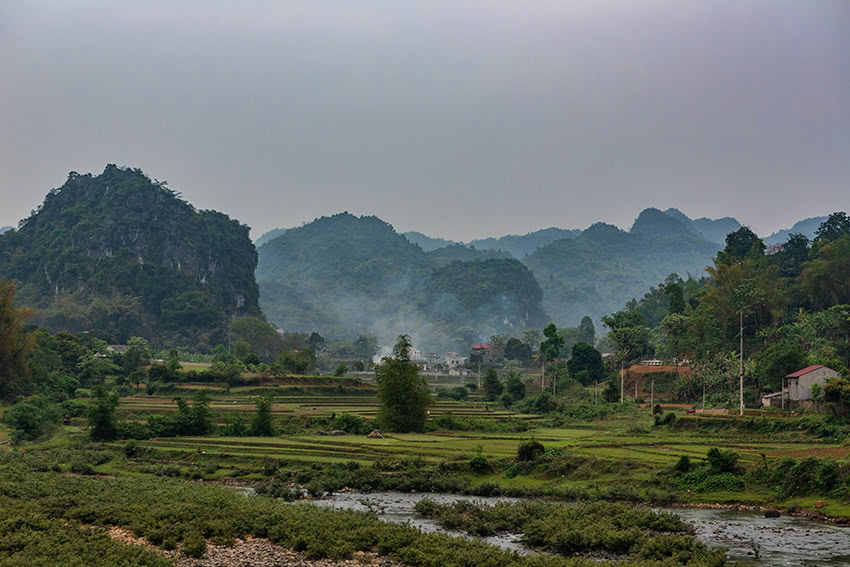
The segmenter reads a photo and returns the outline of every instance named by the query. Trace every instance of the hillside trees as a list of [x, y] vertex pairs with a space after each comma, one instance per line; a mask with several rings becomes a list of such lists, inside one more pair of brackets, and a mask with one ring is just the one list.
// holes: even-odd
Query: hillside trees
[[378, 419], [382, 426], [387, 430], [395, 432], [420, 432], [424, 430], [427, 408], [432, 402], [430, 392], [424, 380], [420, 376], [417, 368], [410, 360], [411, 341], [408, 335], [400, 335], [394, 347], [393, 356], [385, 358], [376, 369], [380, 407]]
[[131, 336], [141, 336], [159, 345], [170, 342], [207, 350], [226, 339], [226, 324], [231, 316], [259, 315], [258, 291], [254, 278], [257, 256], [246, 226], [216, 211], [198, 211], [162, 183], [152, 180], [139, 170], [108, 165], [100, 175], [71, 173], [63, 186], [50, 191], [36, 211], [21, 223], [19, 230], [0, 235], [0, 274], [20, 280], [25, 304], [39, 309], [35, 321], [53, 331], [106, 330], [112, 342], [124, 342]]
[[9, 280], [0, 280], [0, 400], [12, 400], [26, 387], [30, 374], [28, 363], [28, 359], [36, 344], [36, 336], [24, 328], [25, 321], [29, 315], [29, 311], [16, 307], [14, 299], [16, 291], [14, 284]]
[[284, 342], [274, 327], [259, 317], [249, 316], [234, 318], [228, 329], [233, 342], [243, 341], [247, 347], [249, 352], [255, 354], [264, 362], [272, 362], [284, 348]]

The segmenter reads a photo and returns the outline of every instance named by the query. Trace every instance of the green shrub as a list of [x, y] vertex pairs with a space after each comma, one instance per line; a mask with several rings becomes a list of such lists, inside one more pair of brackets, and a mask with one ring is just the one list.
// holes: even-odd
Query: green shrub
[[528, 462], [535, 461], [539, 457], [545, 453], [545, 448], [542, 443], [533, 439], [521, 443], [518, 449], [517, 456], [518, 460]]
[[469, 465], [472, 470], [478, 473], [482, 473], [488, 468], [489, 464], [487, 459], [483, 456], [479, 454], [471, 459]]
[[206, 541], [202, 533], [197, 530], [192, 530], [185, 534], [184, 536], [181, 550], [184, 554], [195, 558], [199, 558], [203, 556], [206, 550]]

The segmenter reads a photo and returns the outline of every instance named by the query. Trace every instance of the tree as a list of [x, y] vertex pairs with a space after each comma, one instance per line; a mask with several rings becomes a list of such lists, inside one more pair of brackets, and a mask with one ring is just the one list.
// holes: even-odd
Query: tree
[[144, 338], [138, 337], [131, 337], [127, 343], [128, 347], [123, 356], [121, 363], [125, 373], [128, 375], [138, 370], [140, 367], [150, 365], [151, 353], [148, 343]]
[[742, 260], [748, 256], [760, 256], [764, 254], [765, 245], [749, 227], [744, 226], [736, 231], [727, 234], [726, 241], [726, 245], [723, 251], [718, 254], [718, 260], [724, 263], [729, 263]]
[[803, 264], [808, 260], [810, 244], [809, 240], [805, 235], [798, 233], [792, 233], [782, 247], [781, 251], [775, 255], [775, 261], [780, 265], [780, 272], [783, 277], [788, 277], [793, 278], [798, 276], [803, 268]]
[[646, 350], [648, 342], [648, 333], [643, 323], [643, 317], [636, 311], [619, 311], [613, 314], [602, 318], [603, 324], [610, 329], [609, 336], [616, 346], [616, 358], [620, 366], [620, 402], [624, 402], [624, 367], [633, 360], [640, 356]]
[[393, 356], [385, 358], [376, 368], [376, 378], [378, 382], [378, 395], [380, 403], [379, 421], [386, 430], [397, 432], [420, 432], [424, 430], [427, 408], [432, 402], [431, 395], [426, 383], [420, 376], [417, 367], [409, 361], [411, 344], [409, 336], [400, 334], [393, 350]]
[[356, 356], [365, 359], [371, 360], [374, 355], [377, 351], [377, 339], [372, 336], [360, 335], [354, 342], [353, 344]]
[[783, 386], [782, 382], [785, 376], [806, 366], [806, 359], [804, 351], [796, 344], [786, 341], [781, 341], [771, 345], [766, 349], [754, 356], [755, 365], [753, 374], [757, 381], [760, 388], [778, 389]]
[[558, 358], [564, 345], [564, 340], [562, 336], [558, 334], [558, 329], [554, 323], [551, 323], [544, 328], [543, 333], [545, 338], [540, 344], [540, 350], [546, 361], [552, 361]]
[[0, 400], [12, 400], [25, 389], [30, 374], [27, 362], [36, 344], [36, 337], [34, 333], [28, 332], [22, 327], [30, 313], [25, 310], [16, 308], [14, 304], [15, 286], [10, 280], [1, 280], [0, 285]]
[[828, 308], [834, 305], [850, 303], [850, 235], [845, 235], [837, 239], [825, 241], [813, 248], [811, 261], [805, 264], [799, 279], [799, 287], [811, 307], [818, 310]]
[[499, 379], [497, 371], [492, 368], [488, 368], [485, 373], [483, 386], [485, 395], [487, 401], [495, 401], [502, 393], [504, 388]]
[[683, 314], [685, 310], [684, 291], [682, 284], [677, 281], [667, 283], [664, 287], [664, 292], [669, 300], [668, 313]]
[[272, 412], [272, 408], [273, 396], [263, 396], [258, 398], [255, 403], [256, 408], [256, 412], [252, 421], [250, 433], [255, 436], [274, 436], [274, 430]]
[[829, 215], [828, 219], [821, 224], [817, 230], [815, 236], [815, 242], [817, 243], [835, 240], [845, 235], [850, 234], [850, 218], [845, 212], [835, 212]]
[[342, 377], [343, 376], [347, 373], [348, 369], [347, 365], [344, 363], [340, 363], [335, 367], [334, 372], [334, 376], [338, 377]]
[[243, 360], [249, 352], [257, 354], [264, 362], [271, 362], [284, 348], [283, 340], [274, 328], [270, 324], [258, 317], [245, 316], [233, 319], [229, 328], [230, 335], [243, 352], [236, 355]]
[[593, 346], [595, 343], [595, 328], [592, 320], [589, 316], [585, 315], [581, 320], [579, 327], [578, 342]]
[[317, 332], [312, 332], [308, 340], [309, 345], [311, 349], [315, 352], [321, 352], [324, 347], [326, 342], [324, 338]]
[[602, 322], [609, 330], [609, 336], [623, 359], [622, 363], [628, 363], [642, 355], [646, 351], [648, 344], [648, 333], [644, 325], [643, 318], [638, 312], [625, 310], [616, 312], [602, 318]]
[[507, 360], [516, 360], [525, 365], [530, 363], [532, 356], [532, 348], [517, 338], [510, 338], [506, 343], [504, 349], [504, 355]]
[[95, 392], [95, 402], [89, 407], [88, 414], [88, 420], [91, 428], [90, 435], [91, 439], [97, 441], [109, 441], [114, 440], [117, 436], [117, 430], [115, 413], [119, 403], [118, 397], [114, 392], [109, 392], [102, 388], [97, 388]]
[[[675, 312], [671, 312], [661, 321], [660, 328], [666, 339], [667, 353], [671, 359], [678, 359], [681, 353], [682, 345], [686, 338], [690, 323], [690, 317]], [[678, 364], [677, 366], [677, 374], [678, 372]]]
[[531, 348], [533, 352], [537, 351], [542, 340], [542, 335], [540, 330], [536, 329], [527, 329], [523, 331], [523, 342]]
[[522, 374], [515, 370], [509, 370], [505, 372], [506, 381], [505, 386], [507, 392], [515, 402], [516, 401], [526, 398], [526, 388], [525, 384], [522, 380]]
[[573, 346], [571, 359], [567, 362], [567, 366], [570, 376], [584, 385], [589, 385], [594, 383], [603, 379], [604, 375], [601, 353], [588, 344], [583, 343], [579, 343]]

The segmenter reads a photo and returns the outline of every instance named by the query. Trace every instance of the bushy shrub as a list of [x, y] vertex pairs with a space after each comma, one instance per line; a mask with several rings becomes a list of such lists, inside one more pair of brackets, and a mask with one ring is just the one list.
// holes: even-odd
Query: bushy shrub
[[518, 449], [517, 456], [518, 460], [528, 462], [535, 461], [539, 457], [545, 453], [545, 448], [542, 443], [533, 439], [531, 440], [525, 441], [520, 444]]
[[731, 450], [724, 450], [717, 448], [711, 448], [707, 454], [707, 460], [713, 472], [718, 473], [734, 473], [738, 472], [738, 464], [739, 455]]
[[184, 554], [195, 558], [199, 558], [203, 556], [206, 550], [206, 541], [202, 533], [198, 530], [192, 530], [184, 535], [182, 547], [181, 549]]
[[478, 473], [484, 472], [488, 467], [489, 464], [487, 459], [482, 455], [479, 454], [471, 459], [469, 465], [472, 470]]

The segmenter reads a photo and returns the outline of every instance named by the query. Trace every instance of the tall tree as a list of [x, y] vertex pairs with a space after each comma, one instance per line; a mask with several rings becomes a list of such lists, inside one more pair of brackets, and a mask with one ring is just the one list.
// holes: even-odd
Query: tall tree
[[744, 226], [737, 230], [728, 234], [726, 238], [726, 245], [723, 251], [718, 254], [718, 260], [727, 263], [741, 260], [748, 256], [759, 256], [763, 255], [765, 249], [765, 245], [749, 227]]
[[558, 333], [558, 329], [554, 323], [551, 323], [543, 329], [543, 334], [545, 338], [540, 344], [540, 350], [545, 360], [550, 361], [557, 359], [560, 355], [564, 345], [564, 338]]
[[589, 316], [585, 315], [581, 320], [579, 327], [578, 342], [593, 346], [595, 343], [595, 328], [592, 320]]
[[816, 232], [815, 238], [815, 242], [824, 242], [838, 239], [845, 235], [850, 234], [850, 218], [845, 212], [835, 212], [830, 214], [827, 220], [822, 223]]
[[260, 396], [255, 400], [256, 411], [251, 426], [251, 435], [258, 436], [274, 436], [274, 428], [272, 416], [272, 408], [273, 396]]
[[503, 392], [504, 388], [499, 379], [498, 372], [492, 368], [488, 368], [485, 373], [483, 387], [487, 401], [495, 401]]
[[506, 343], [504, 351], [505, 357], [508, 360], [516, 360], [525, 365], [531, 361], [532, 353], [531, 347], [520, 340], [520, 339], [512, 337]]
[[408, 335], [400, 335], [394, 347], [392, 357], [386, 357], [376, 369], [376, 378], [378, 382], [378, 395], [380, 403], [379, 421], [385, 430], [397, 432], [420, 432], [424, 430], [427, 408], [432, 402], [431, 395], [426, 383], [419, 374], [417, 366], [410, 362], [411, 341]]
[[26, 387], [29, 376], [28, 359], [34, 348], [36, 340], [35, 334], [26, 331], [23, 327], [30, 312], [15, 307], [14, 298], [16, 292], [14, 284], [9, 280], [1, 280], [0, 285], [0, 399], [11, 400]]
[[775, 261], [780, 265], [780, 272], [783, 277], [797, 277], [802, 270], [804, 262], [808, 260], [809, 255], [810, 241], [805, 235], [798, 233], [792, 233], [782, 247], [781, 251], [775, 255]]
[[90, 433], [91, 439], [97, 441], [109, 441], [114, 440], [117, 436], [117, 430], [115, 413], [119, 403], [118, 397], [115, 393], [106, 391], [105, 389], [98, 387], [95, 392], [95, 400], [88, 410], [88, 420], [91, 428]]
[[602, 361], [601, 353], [589, 344], [582, 343], [578, 343], [572, 347], [572, 355], [567, 364], [570, 376], [574, 378], [584, 385], [589, 385], [604, 378], [604, 369]]
[[121, 360], [121, 364], [126, 374], [130, 374], [136, 371], [142, 366], [150, 365], [151, 359], [151, 352], [148, 343], [144, 338], [138, 337], [131, 337], [128, 341], [127, 345], [128, 347]]

